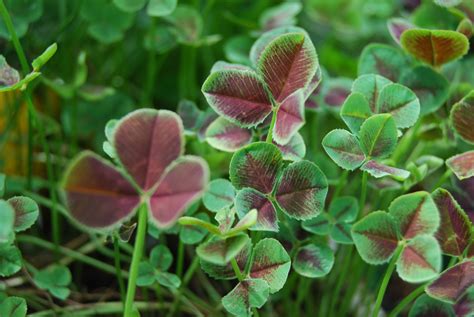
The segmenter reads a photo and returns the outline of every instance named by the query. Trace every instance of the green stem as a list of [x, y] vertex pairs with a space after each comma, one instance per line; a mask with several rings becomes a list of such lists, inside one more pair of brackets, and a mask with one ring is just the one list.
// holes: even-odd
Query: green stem
[[343, 187], [346, 185], [348, 176], [349, 174], [349, 170], [344, 170], [340, 178], [339, 179], [337, 186], [332, 197], [333, 200], [340, 195], [340, 191], [341, 192]]
[[354, 294], [358, 289], [360, 278], [364, 272], [364, 262], [357, 256], [355, 264], [351, 273], [351, 278], [350, 286], [346, 288], [345, 295], [343, 300], [340, 306], [340, 310], [338, 310], [338, 316], [346, 316], [348, 310], [353, 298]]
[[[48, 310], [31, 314], [30, 317], [37, 317], [60, 316], [72, 316], [76, 314], [81, 316], [114, 315], [123, 312], [122, 302], [107, 302], [105, 303], [87, 304], [73, 305], [65, 307], [60, 309], [59, 313], [54, 310]], [[151, 311], [170, 307], [168, 303], [160, 303], [140, 302], [136, 302], [135, 306], [141, 310], [146, 311]], [[191, 313], [190, 309], [186, 309], [187, 312]]]
[[297, 289], [297, 294], [296, 303], [295, 305], [298, 312], [300, 313], [304, 311], [303, 307], [301, 307], [302, 302], [305, 297], [306, 297], [311, 285], [311, 280], [308, 278], [300, 277], [300, 279], [301, 283], [298, 285]]
[[409, 304], [421, 294], [423, 293], [425, 288], [427, 284], [423, 284], [417, 288], [408, 295], [392, 310], [388, 316], [389, 317], [395, 317]]
[[118, 237], [114, 235], [113, 239], [114, 249], [114, 259], [116, 274], [119, 286], [120, 293], [122, 302], [125, 303], [125, 286], [122, 274], [121, 265], [121, 257]]
[[178, 255], [177, 264], [176, 275], [182, 278], [184, 262], [184, 244], [181, 239], [179, 239], [178, 250]]
[[136, 234], [134, 250], [131, 263], [128, 284], [125, 305], [124, 313], [124, 317], [129, 317], [133, 316], [134, 301], [136, 289], [136, 282], [138, 275], [138, 269], [143, 253], [145, 243], [147, 220], [147, 206], [144, 202], [140, 207], [138, 213], [138, 223], [137, 234]]
[[364, 213], [364, 209], [366, 201], [367, 193], [367, 189], [368, 173], [364, 171], [362, 173], [361, 187], [361, 191], [359, 203], [359, 219]]
[[419, 130], [422, 126], [421, 119], [410, 129], [409, 133], [404, 136], [400, 142], [396, 150], [392, 156], [392, 158], [395, 163], [396, 164], [402, 161], [405, 157], [408, 151], [412, 148]]
[[[42, 122], [38, 118], [35, 107], [30, 96], [30, 90], [28, 87], [24, 93], [26, 98], [28, 113], [28, 121], [29, 125], [28, 130], [28, 188], [31, 189], [32, 179], [33, 153], [33, 126], [36, 124], [39, 134], [40, 142], [46, 155], [46, 165], [48, 180], [54, 183], [53, 168], [50, 157], [49, 145], [46, 139]], [[22, 71], [25, 75], [31, 71], [23, 49], [15, 30], [13, 23], [3, 0], [0, 0], [0, 13], [11, 37], [12, 42], [21, 65]], [[56, 248], [59, 248], [60, 239], [59, 222], [59, 215], [55, 205], [57, 201], [57, 197], [54, 189], [50, 189], [50, 194], [53, 202], [52, 215], [51, 219], [52, 223], [52, 235]]]
[[446, 181], [451, 175], [452, 173], [451, 169], [448, 168], [442, 175], [437, 182], [433, 187], [432, 190], [434, 190], [438, 188], [443, 185]]
[[199, 266], [200, 265], [199, 258], [198, 256], [195, 256], [191, 264], [185, 274], [182, 280], [182, 284], [186, 286], [189, 282], [194, 274], [196, 270]]
[[272, 117], [270, 125], [266, 139], [265, 143], [272, 143], [273, 135], [273, 131], [276, 123], [276, 119], [278, 110], [278, 107], [273, 107]]
[[347, 274], [348, 274], [351, 261], [352, 257], [353, 249], [355, 249], [351, 246], [349, 246], [349, 250], [344, 259], [340, 274], [339, 273], [339, 278], [336, 285], [331, 302], [330, 309], [330, 316], [333, 316], [333, 314], [335, 310], [336, 304], [339, 298], [339, 294], [343, 284], [345, 282]]
[[240, 283], [241, 282], [245, 279], [245, 278], [242, 273], [235, 258], [234, 257], [231, 261], [231, 264], [233, 269], [236, 276]]
[[392, 274], [395, 268], [396, 263], [402, 250], [403, 250], [403, 246], [399, 245], [387, 268], [378, 292], [373, 312], [372, 313], [372, 317], [377, 317], [379, 313], [385, 293], [387, 287], [390, 280]]
[[175, 298], [172, 305], [170, 310], [167, 316], [170, 317], [174, 316], [179, 304], [182, 300], [182, 294], [185, 289], [185, 288], [195, 272], [199, 265], [199, 257], [195, 256], [191, 265], [186, 272], [183, 279], [179, 289], [175, 294]]
[[[102, 262], [86, 255], [82, 253], [60, 246], [58, 251], [66, 256], [94, 267], [108, 273], [115, 274], [115, 268], [108, 264]], [[54, 251], [56, 247], [53, 243], [41, 239], [34, 236], [26, 235], [18, 235], [15, 240], [21, 243], [29, 243], [40, 247], [46, 249]]]

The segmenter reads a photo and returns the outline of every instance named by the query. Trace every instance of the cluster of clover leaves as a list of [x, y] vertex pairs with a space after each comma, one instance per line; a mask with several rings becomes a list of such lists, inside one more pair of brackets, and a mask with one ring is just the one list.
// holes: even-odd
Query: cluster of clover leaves
[[[184, 156], [184, 124], [176, 114], [163, 110], [144, 109], [135, 111], [119, 120], [112, 120], [106, 127], [104, 150], [113, 160], [114, 165], [92, 152], [83, 152], [70, 164], [63, 181], [64, 194], [70, 217], [83, 228], [104, 232], [116, 230], [138, 211], [138, 225], [128, 290], [134, 298], [135, 285], [149, 286], [156, 282], [170, 288], [180, 287], [179, 277], [169, 272], [173, 254], [163, 245], [154, 246], [149, 257], [141, 261], [147, 218], [151, 224], [149, 232], [164, 230], [174, 231], [178, 222], [181, 242], [200, 245], [196, 249], [202, 269], [214, 279], [235, 279], [239, 282], [222, 300], [223, 307], [234, 316], [247, 316], [265, 304], [271, 294], [278, 292], [285, 285], [291, 266], [302, 276], [315, 278], [327, 275], [334, 265], [334, 251], [317, 237], [329, 235], [333, 241], [342, 244], [354, 244], [362, 258], [370, 264], [381, 264], [390, 261], [389, 269], [396, 268], [401, 278], [412, 283], [433, 280], [425, 289], [431, 297], [456, 304], [465, 299], [468, 288], [473, 284], [472, 245], [472, 223], [447, 191], [439, 189], [432, 194], [419, 192], [403, 195], [393, 201], [388, 212], [375, 211], [360, 219], [362, 211], [354, 197], [343, 196], [334, 198], [325, 212], [328, 181], [317, 165], [304, 159], [304, 143], [298, 131], [304, 123], [305, 102], [319, 84], [321, 75], [315, 48], [304, 29], [283, 26], [265, 33], [253, 45], [250, 54], [253, 67], [218, 61], [201, 88], [209, 104], [219, 116], [204, 130], [208, 143], [221, 150], [234, 152], [229, 169], [230, 180], [216, 179], [208, 184], [209, 174], [207, 163], [199, 157]], [[433, 158], [425, 157], [409, 172], [392, 166], [385, 159], [392, 155], [403, 130], [416, 124], [420, 115], [426, 113], [416, 92], [398, 82], [399, 78], [374, 73], [361, 75], [353, 84], [351, 92], [340, 109], [340, 114], [350, 131], [338, 129], [330, 132], [323, 140], [323, 146], [329, 156], [341, 167], [348, 170], [360, 169], [377, 178], [388, 176], [409, 182], [406, 189], [440, 165]], [[451, 120], [460, 137], [472, 141], [472, 131], [463, 119], [465, 114], [472, 116], [472, 93], [459, 102], [452, 110]], [[472, 162], [465, 154], [457, 164], [453, 157], [448, 165], [463, 170], [455, 175], [470, 175]], [[460, 262], [439, 275], [442, 253], [458, 257]], [[317, 235], [299, 242], [292, 226], [300, 220], [302, 228]], [[209, 117], [195, 118], [190, 114], [184, 121], [189, 127], [202, 128]], [[196, 213], [201, 195], [205, 207], [215, 214], [215, 222], [204, 212]], [[287, 240], [288, 236], [293, 248], [289, 253], [278, 238]], [[130, 313], [134, 307], [127, 301], [125, 311]], [[379, 64], [367, 62], [367, 57], [364, 63], [375, 69]], [[411, 172], [417, 174], [417, 179], [409, 179]], [[194, 109], [184, 103], [181, 109]], [[275, 236], [260, 239], [262, 234]]]
[[[39, 270], [25, 262], [17, 245], [21, 240], [16, 233], [22, 233], [32, 227], [39, 217], [39, 208], [36, 202], [29, 197], [21, 196], [15, 196], [7, 199], [0, 199], [0, 276], [5, 277], [11, 276], [23, 268], [31, 274], [34, 285], [40, 289], [47, 291], [57, 298], [64, 300], [69, 296], [70, 292], [68, 287], [71, 282], [71, 273], [66, 266], [55, 264]], [[0, 93], [22, 90], [27, 89], [28, 85], [41, 74], [40, 70], [53, 56], [58, 48], [55, 42], [41, 54], [33, 60], [31, 64], [32, 70], [22, 78], [17, 70], [11, 67], [4, 57], [0, 54]], [[25, 299], [15, 296], [5, 297], [0, 297], [0, 316], [26, 316], [27, 306]], [[0, 174], [0, 198], [5, 195], [6, 179], [5, 175]], [[41, 128], [41, 122], [37, 122], [39, 131]]]
[[[18, 247], [16, 234], [26, 231], [34, 225], [39, 216], [39, 208], [36, 202], [29, 197], [21, 196], [15, 196], [5, 200], [0, 198], [0, 277], [7, 277], [12, 276], [24, 267], [24, 260]], [[32, 275], [32, 280], [36, 287], [49, 292], [55, 297], [64, 300], [69, 296], [70, 292], [68, 287], [71, 282], [71, 274], [68, 268], [61, 265], [55, 264], [40, 270], [30, 266], [26, 267]], [[0, 316], [26, 316], [27, 308], [26, 302], [24, 298], [13, 296], [0, 298]], [[5, 175], [0, 175], [0, 197], [4, 197], [5, 187]]]

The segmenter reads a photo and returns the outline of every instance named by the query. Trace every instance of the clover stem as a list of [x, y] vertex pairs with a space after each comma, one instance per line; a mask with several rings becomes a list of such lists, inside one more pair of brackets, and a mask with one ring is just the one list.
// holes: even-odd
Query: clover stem
[[333, 200], [341, 194], [339, 193], [343, 190], [341, 189], [346, 185], [348, 176], [349, 176], [349, 170], [344, 170], [337, 184], [337, 186], [334, 192], [332, 199]]
[[423, 284], [417, 288], [408, 295], [392, 310], [388, 316], [389, 317], [394, 317], [398, 316], [401, 311], [416, 298], [421, 294], [423, 293], [425, 288], [427, 284]]
[[451, 175], [452, 173], [451, 169], [448, 168], [442, 175], [437, 182], [433, 187], [432, 190], [434, 190], [443, 185], [446, 181]]
[[117, 279], [119, 286], [120, 293], [121, 299], [123, 304], [125, 304], [125, 288], [121, 267], [121, 257], [119, 243], [119, 238], [115, 235], [113, 236], [114, 254], [114, 261]]
[[146, 203], [144, 203], [139, 207], [138, 216], [138, 220], [137, 231], [130, 269], [129, 276], [126, 298], [125, 302], [124, 317], [129, 317], [133, 316], [133, 311], [135, 294], [136, 290], [136, 282], [138, 275], [138, 269], [143, 253], [144, 246], [147, 229], [147, 214], [148, 212]]
[[337, 279], [337, 283], [334, 289], [330, 306], [330, 315], [332, 315], [335, 310], [336, 304], [339, 298], [339, 294], [341, 290], [343, 284], [346, 280], [346, 277], [348, 273], [351, 266], [351, 261], [354, 248], [353, 246], [348, 246], [348, 252], [345, 254], [344, 261], [341, 267], [341, 271], [339, 273], [339, 278]]
[[178, 250], [177, 268], [176, 271], [177, 276], [181, 278], [183, 273], [184, 257], [184, 244], [181, 239], [179, 239]]
[[358, 218], [360, 218], [363, 214], [363, 210], [365, 205], [367, 193], [367, 187], [368, 173], [365, 171], [364, 170], [362, 174], [361, 185], [361, 193], [359, 203], [359, 214]]
[[[30, 94], [30, 89], [27, 87], [24, 93], [27, 105], [28, 115], [28, 150], [27, 179], [28, 189], [31, 189], [32, 179], [33, 153], [33, 131], [35, 127], [37, 128], [41, 145], [45, 153], [46, 159], [46, 168], [48, 180], [50, 183], [54, 183], [53, 167], [51, 161], [49, 146], [45, 136], [43, 123], [38, 118], [38, 116]], [[22, 68], [22, 72], [26, 75], [30, 70], [24, 51], [16, 33], [12, 20], [3, 0], [0, 0], [0, 14], [10, 35], [14, 47]], [[56, 247], [56, 257], [60, 254], [58, 253], [60, 239], [59, 220], [59, 214], [57, 208], [56, 209], [57, 199], [56, 192], [53, 186], [49, 186], [49, 190], [53, 203], [51, 210], [52, 237]]]
[[234, 257], [231, 261], [231, 264], [233, 269], [236, 276], [240, 283], [241, 282], [244, 280], [244, 277], [241, 271], [235, 258]]
[[[115, 274], [114, 267], [106, 263], [100, 261], [96, 259], [85, 254], [84, 255], [85, 251], [80, 252], [60, 246], [59, 247], [59, 252], [64, 255], [73, 259], [91, 266], [103, 271], [111, 274]], [[34, 245], [39, 247], [43, 249], [54, 251], [56, 247], [53, 243], [41, 239], [34, 236], [21, 234], [16, 236], [16, 241], [20, 243], [26, 243]], [[96, 243], [94, 242], [92, 245]]]
[[266, 139], [266, 143], [272, 143], [273, 135], [273, 130], [275, 126], [278, 109], [280, 107], [273, 107], [272, 116], [272, 117], [268, 133]]
[[417, 122], [409, 131], [400, 141], [398, 146], [394, 153], [393, 152], [392, 158], [395, 163], [396, 164], [402, 161], [405, 157], [408, 151], [412, 148], [414, 143], [415, 143], [417, 134], [422, 125], [420, 118]]
[[394, 270], [398, 259], [403, 249], [403, 245], [401, 243], [397, 248], [394, 255], [391, 260], [387, 269], [384, 276], [378, 292], [373, 312], [372, 313], [372, 317], [377, 317], [381, 307], [383, 298], [384, 298], [385, 292], [389, 282], [392, 274]]

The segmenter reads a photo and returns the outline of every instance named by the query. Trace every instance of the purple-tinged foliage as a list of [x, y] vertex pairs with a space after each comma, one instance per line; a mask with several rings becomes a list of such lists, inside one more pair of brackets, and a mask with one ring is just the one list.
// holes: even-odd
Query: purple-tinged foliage
[[363, 260], [370, 264], [382, 264], [388, 261], [394, 253], [398, 245], [398, 234], [397, 225], [393, 217], [384, 211], [376, 211], [371, 213], [358, 222], [353, 225], [352, 230], [352, 236], [357, 249]]
[[360, 131], [360, 146], [365, 155], [371, 158], [381, 159], [390, 155], [395, 149], [398, 137], [397, 134], [397, 129], [395, 121], [390, 114], [377, 114], [367, 119], [362, 125]]
[[370, 264], [381, 264], [390, 260], [397, 253], [396, 264], [398, 275], [405, 281], [415, 283], [429, 280], [437, 275], [441, 267], [441, 249], [434, 235], [439, 225], [439, 218], [438, 211], [430, 195], [426, 192], [417, 192], [401, 196], [394, 200], [389, 208], [389, 213], [382, 211], [376, 211], [369, 214], [352, 226], [352, 236], [357, 249], [363, 260]]
[[474, 151], [467, 151], [469, 152], [462, 153], [454, 156], [446, 160], [446, 164], [454, 173], [458, 179], [462, 180], [474, 177]]
[[269, 295], [269, 285], [263, 279], [245, 279], [238, 284], [232, 291], [222, 298], [222, 304], [225, 309], [232, 314], [237, 316], [250, 317], [251, 315], [251, 308], [259, 308], [263, 306], [267, 300]]
[[99, 229], [108, 228], [120, 223], [132, 215], [133, 211], [137, 208], [140, 202], [140, 198], [135, 188], [131, 185], [129, 181], [121, 175], [114, 166], [97, 155], [87, 151], [80, 154], [70, 165], [65, 175], [63, 187], [66, 192], [66, 201], [71, 217], [82, 225], [94, 229]]
[[290, 257], [280, 242], [272, 238], [266, 238], [259, 241], [255, 246], [253, 251], [254, 253], [254, 258], [249, 272], [249, 276], [256, 279], [262, 279], [266, 281], [270, 288], [270, 293], [277, 293], [284, 285], [291, 267], [291, 259]]
[[30, 198], [22, 196], [16, 196], [7, 200], [8, 204], [13, 208], [15, 214], [14, 229], [16, 232], [23, 231], [31, 227], [36, 221], [39, 215], [39, 209], [38, 205], [35, 201]]
[[407, 30], [416, 27], [408, 21], [402, 18], [393, 18], [387, 21], [387, 25], [389, 32], [393, 39], [397, 44], [400, 44], [400, 38], [403, 32]]
[[305, 277], [311, 278], [315, 278], [322, 277], [328, 274], [331, 270], [334, 264], [334, 255], [331, 249], [328, 246], [311, 244], [305, 246], [298, 249], [294, 257], [293, 266], [294, 270], [299, 274]]
[[195, 103], [189, 100], [181, 100], [178, 104], [177, 109], [177, 113], [182, 120], [185, 131], [191, 131], [197, 128], [202, 111], [197, 107]]
[[244, 65], [238, 64], [230, 63], [223, 61], [217, 61], [212, 67], [210, 72], [212, 73], [217, 71], [234, 70], [252, 71], [252, 68], [249, 67]]
[[[203, 269], [206, 274], [215, 279], [224, 280], [235, 279], [236, 277], [235, 273], [230, 262], [225, 265], [217, 265], [207, 261], [200, 259], [201, 268]], [[252, 247], [251, 241], [249, 239], [248, 242], [235, 257], [236, 262], [242, 273], [245, 269], [246, 265], [251, 253]]]
[[386, 176], [390, 176], [398, 180], [405, 180], [410, 176], [410, 172], [383, 164], [373, 160], [369, 160], [360, 167], [360, 169], [367, 172], [371, 175], [376, 178], [380, 178]]
[[369, 74], [378, 74], [384, 76], [384, 77], [396, 82], [400, 76], [402, 71], [408, 68], [410, 64], [408, 58], [399, 50], [391, 46], [382, 44], [369, 44], [363, 50], [360, 57], [358, 67], [358, 75]]
[[234, 199], [236, 194], [235, 189], [229, 181], [225, 179], [215, 179], [210, 182], [204, 195], [202, 200], [205, 207], [211, 211], [217, 212], [224, 208], [230, 207], [234, 203]]
[[206, 131], [206, 141], [213, 147], [220, 150], [228, 152], [233, 152], [237, 150], [250, 143], [252, 139], [252, 134], [250, 130], [243, 128], [238, 125], [227, 120], [221, 117], [219, 117], [209, 125]]
[[[170, 227], [190, 204], [200, 197], [208, 181], [209, 175], [207, 164], [204, 160], [193, 156], [180, 157], [183, 151], [183, 130], [180, 118], [174, 113], [163, 110], [142, 109], [133, 112], [118, 121], [108, 133], [108, 137], [114, 146], [113, 152], [125, 171], [120, 170], [94, 153], [86, 151], [79, 155], [70, 165], [65, 174], [62, 186], [65, 192], [66, 203], [72, 218], [85, 227], [93, 229], [104, 229], [113, 227], [132, 216], [141, 201], [147, 203], [152, 220], [160, 227]], [[188, 182], [181, 182], [185, 177]]]
[[281, 35], [288, 33], [302, 33], [306, 35], [309, 41], [309, 36], [304, 29], [294, 26], [283, 26], [266, 32], [261, 35], [254, 43], [251, 48], [249, 56], [252, 63], [255, 67], [257, 65], [261, 55], [264, 50], [273, 40]]
[[203, 260], [210, 263], [223, 266], [230, 262], [234, 258], [248, 245], [250, 238], [245, 234], [240, 234], [232, 237], [226, 238], [214, 237], [210, 240], [201, 244], [196, 248], [196, 252], [199, 257]]
[[456, 317], [453, 307], [447, 303], [443, 302], [437, 300], [432, 298], [425, 294], [424, 294], [417, 298], [410, 310], [408, 317]]
[[416, 58], [426, 63], [436, 67], [442, 65], [458, 58], [466, 54], [469, 48], [469, 42], [465, 35], [455, 31], [445, 30], [440, 30], [418, 29], [414, 28], [405, 31], [401, 36], [400, 43], [405, 50]]
[[256, 190], [252, 188], [243, 188], [237, 195], [235, 202], [235, 206], [238, 214], [241, 219], [252, 209], [257, 209], [258, 213], [257, 222], [250, 230], [276, 231], [277, 232], [279, 228], [277, 214], [275, 208], [270, 200], [263, 194]]
[[470, 287], [474, 285], [474, 261], [471, 259], [460, 263], [452, 267], [441, 273], [441, 275], [426, 288], [426, 292], [432, 297], [450, 303], [456, 303], [461, 297]]
[[312, 218], [316, 216], [323, 210], [326, 197], [328, 190], [328, 185], [326, 177], [318, 167], [314, 163], [307, 161], [301, 161], [290, 164], [283, 172], [276, 191], [276, 200], [286, 214], [293, 218], [300, 220], [304, 220]]
[[263, 31], [268, 31], [280, 27], [285, 26], [292, 25], [296, 23], [295, 18], [298, 15], [302, 8], [301, 4], [297, 2], [285, 2], [277, 6], [272, 7], [263, 12], [260, 18], [259, 22], [261, 27]]
[[462, 139], [469, 143], [474, 144], [474, 131], [473, 127], [474, 121], [474, 89], [460, 101], [453, 106], [451, 110], [450, 120], [456, 132], [460, 135]]
[[337, 165], [348, 170], [354, 170], [362, 165], [365, 159], [365, 155], [362, 151], [358, 139], [354, 135], [347, 131], [342, 129], [335, 129], [328, 133], [323, 139], [322, 144], [326, 152]]
[[376, 107], [377, 113], [390, 113], [392, 116], [398, 128], [408, 128], [415, 124], [419, 116], [420, 110], [420, 104], [418, 99], [414, 92], [401, 84], [388, 84], [382, 88], [378, 97]]
[[[374, 74], [367, 74], [359, 76], [354, 82], [351, 91], [354, 93], [358, 93], [365, 97], [365, 101], [358, 97], [353, 101], [348, 99], [346, 102], [349, 103], [349, 109], [353, 108], [357, 109], [364, 114], [363, 119], [359, 126], [373, 113], [377, 113], [378, 109], [378, 100], [382, 90], [386, 85], [392, 84], [392, 81], [382, 76]], [[368, 102], [368, 108], [366, 105]]]
[[399, 81], [400, 83], [409, 88], [415, 93], [419, 100], [420, 106], [420, 115], [423, 116], [437, 111], [446, 101], [449, 95], [449, 82], [444, 76], [429, 66], [421, 65], [416, 66], [405, 70], [401, 75]]
[[304, 33], [288, 33], [278, 37], [267, 45], [260, 56], [257, 65], [257, 69], [264, 79], [268, 86], [274, 98], [277, 102], [281, 102], [298, 90], [302, 88], [306, 88], [315, 74], [318, 67], [318, 62], [315, 49]]
[[280, 145], [276, 144], [280, 150], [282, 154], [284, 160], [297, 161], [302, 160], [306, 153], [306, 146], [303, 138], [300, 133], [297, 132], [289, 141], [289, 142], [284, 145]]
[[399, 226], [401, 235], [407, 240], [423, 234], [429, 235], [433, 235], [439, 227], [440, 221], [439, 213], [435, 204], [429, 193], [425, 192], [416, 192], [401, 196], [395, 199], [389, 207], [389, 214], [395, 219]]
[[286, 145], [290, 140], [304, 124], [304, 98], [302, 90], [298, 90], [283, 100], [277, 113], [276, 121], [274, 130], [273, 134], [273, 138], [277, 144]]
[[436, 276], [441, 269], [442, 259], [440, 255], [440, 248], [435, 238], [430, 235], [421, 234], [410, 240], [404, 247], [397, 262], [397, 271], [401, 279], [411, 283], [416, 283], [428, 280]]
[[304, 104], [309, 95], [315, 90], [321, 80], [321, 73], [315, 49], [308, 35], [304, 30], [294, 27], [284, 27], [263, 34], [252, 48], [250, 56], [255, 68], [256, 72], [249, 67], [221, 62], [215, 64], [209, 76], [202, 87], [202, 91], [211, 107], [220, 115], [226, 119], [244, 128], [256, 127], [260, 124], [265, 128], [268, 115], [273, 111], [276, 118], [275, 125], [272, 129], [274, 141], [281, 145], [287, 144], [304, 123]]
[[150, 210], [153, 220], [161, 227], [169, 227], [174, 224], [182, 213], [188, 206], [202, 195], [209, 178], [209, 171], [203, 167], [207, 164], [202, 158], [191, 156], [183, 156], [172, 163], [168, 168], [150, 198]]
[[468, 317], [473, 315], [474, 313], [474, 287], [469, 288], [464, 295], [458, 301], [454, 306], [454, 310], [457, 317]]
[[468, 18], [464, 18], [464, 19], [460, 21], [457, 27], [456, 31], [465, 35], [468, 39], [472, 37], [474, 32], [474, 27], [472, 21]]
[[239, 124], [245, 127], [250, 127], [255, 126], [260, 123], [271, 113], [272, 107], [271, 102], [264, 88], [264, 84], [256, 73], [252, 71], [235, 69], [223, 70], [212, 72], [203, 85], [202, 90], [210, 106], [220, 115], [228, 120]]
[[336, 109], [340, 107], [351, 92], [350, 89], [352, 84], [352, 80], [345, 78], [333, 78], [335, 79], [330, 79], [326, 83], [322, 88], [321, 96], [322, 98], [321, 102], [322, 106], [328, 107], [330, 109]]
[[432, 197], [439, 211], [441, 219], [440, 225], [436, 234], [436, 237], [439, 242], [442, 249], [443, 253], [455, 256], [461, 256], [469, 244], [472, 239], [471, 228], [472, 227], [471, 222], [463, 210], [452, 196], [446, 189], [439, 188], [432, 193]]
[[133, 112], [118, 121], [113, 132], [113, 144], [120, 162], [138, 185], [144, 190], [149, 190], [159, 181], [168, 165], [179, 157], [183, 152], [184, 147], [183, 132], [183, 127], [180, 119], [175, 113], [164, 110], [158, 111], [151, 109], [145, 109]]
[[257, 142], [243, 148], [235, 153], [231, 161], [229, 170], [230, 178], [234, 186], [238, 189], [249, 187], [256, 189], [263, 193], [270, 193], [272, 190], [276, 181], [277, 174], [282, 165], [283, 161], [281, 153], [275, 145], [262, 142]]

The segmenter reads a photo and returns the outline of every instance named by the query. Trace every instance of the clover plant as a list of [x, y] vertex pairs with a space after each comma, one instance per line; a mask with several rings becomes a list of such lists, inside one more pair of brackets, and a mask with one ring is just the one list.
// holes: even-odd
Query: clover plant
[[[4, 38], [0, 60], [0, 152], [0, 247], [0, 317], [37, 316], [249, 316], [474, 316], [474, 57], [472, 51], [474, 4], [466, 0], [384, 1], [301, 0], [276, 1], [79, 0], [61, 1], [0, 0], [0, 37]], [[27, 56], [40, 56], [29, 63]]]

